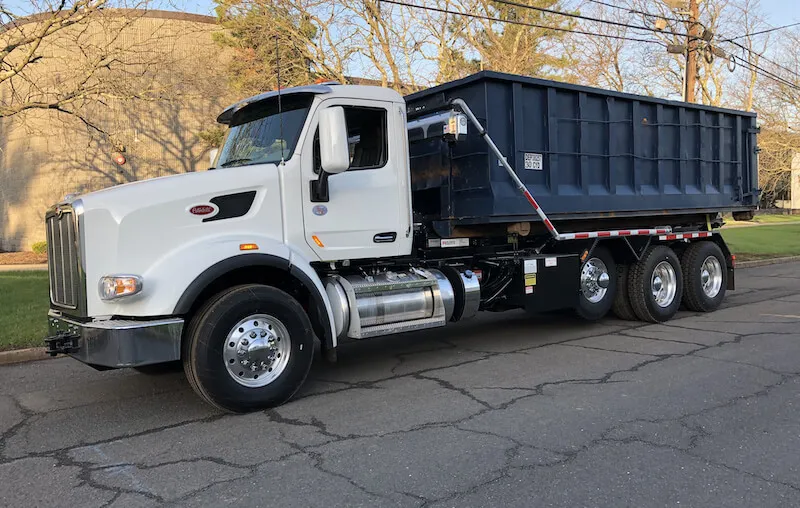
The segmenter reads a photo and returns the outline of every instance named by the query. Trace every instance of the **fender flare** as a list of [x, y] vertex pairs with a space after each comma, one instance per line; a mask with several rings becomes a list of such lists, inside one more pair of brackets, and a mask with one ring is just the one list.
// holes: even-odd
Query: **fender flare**
[[326, 351], [333, 351], [336, 346], [334, 333], [327, 315], [327, 309], [324, 298], [310, 277], [299, 268], [291, 264], [288, 259], [269, 254], [259, 253], [242, 254], [225, 259], [212, 265], [199, 274], [184, 291], [173, 310], [173, 315], [184, 315], [188, 313], [199, 296], [213, 281], [226, 274], [237, 269], [249, 267], [267, 267], [279, 269], [286, 272], [299, 281], [309, 293], [316, 311], [320, 313], [318, 319], [323, 329], [323, 335], [320, 339]]

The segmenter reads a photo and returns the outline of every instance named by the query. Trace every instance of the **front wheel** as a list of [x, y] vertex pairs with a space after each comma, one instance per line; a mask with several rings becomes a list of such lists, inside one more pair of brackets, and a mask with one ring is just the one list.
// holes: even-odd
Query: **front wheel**
[[590, 258], [585, 261], [581, 268], [579, 301], [576, 310], [577, 314], [583, 318], [592, 321], [598, 320], [604, 317], [610, 310], [614, 301], [617, 290], [617, 269], [613, 258], [608, 250], [603, 247], [596, 247], [593, 251]]
[[194, 390], [205, 400], [216, 407], [233, 412], [245, 412], [279, 405], [290, 399], [305, 381], [313, 359], [313, 334], [311, 324], [302, 306], [288, 294], [276, 288], [260, 285], [247, 285], [233, 288], [207, 303], [192, 320], [184, 340], [183, 355], [184, 370]]

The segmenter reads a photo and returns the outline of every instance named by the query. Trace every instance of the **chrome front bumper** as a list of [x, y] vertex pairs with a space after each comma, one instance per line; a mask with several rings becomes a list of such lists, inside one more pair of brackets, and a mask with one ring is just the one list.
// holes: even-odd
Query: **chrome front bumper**
[[171, 318], [148, 321], [118, 320], [95, 321], [82, 323], [68, 319], [51, 310], [48, 315], [50, 336], [45, 339], [50, 354], [66, 354], [89, 365], [112, 368], [133, 367], [178, 360], [180, 359], [181, 339], [184, 320], [179, 318]]

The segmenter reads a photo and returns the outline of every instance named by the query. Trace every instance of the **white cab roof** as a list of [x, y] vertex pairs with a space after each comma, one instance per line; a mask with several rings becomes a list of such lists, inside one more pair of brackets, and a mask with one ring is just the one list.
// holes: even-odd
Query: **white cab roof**
[[[302, 86], [281, 89], [281, 95], [307, 94], [320, 95], [328, 95], [332, 98], [351, 98], [384, 101], [405, 103], [402, 97], [398, 92], [391, 89], [376, 86], [354, 85], [341, 85], [333, 83]], [[229, 124], [236, 113], [249, 106], [278, 96], [278, 91], [270, 91], [244, 99], [226, 108], [217, 118], [218, 123]]]

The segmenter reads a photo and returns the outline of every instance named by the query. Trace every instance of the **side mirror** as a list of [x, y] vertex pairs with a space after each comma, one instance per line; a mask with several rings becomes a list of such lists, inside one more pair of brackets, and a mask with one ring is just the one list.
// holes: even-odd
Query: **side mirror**
[[329, 202], [328, 176], [345, 172], [350, 167], [350, 157], [346, 121], [343, 107], [336, 106], [322, 110], [320, 114], [319, 127], [319, 139], [321, 170], [318, 179], [310, 182], [312, 202]]
[[325, 173], [336, 174], [346, 171], [350, 165], [350, 158], [346, 120], [343, 107], [330, 107], [321, 111], [319, 123], [320, 143], [320, 155], [322, 168]]
[[210, 161], [209, 159], [210, 166], [208, 167], [212, 168], [214, 167], [214, 163], [217, 157], [219, 150], [218, 148], [212, 148], [209, 153], [209, 154]]

